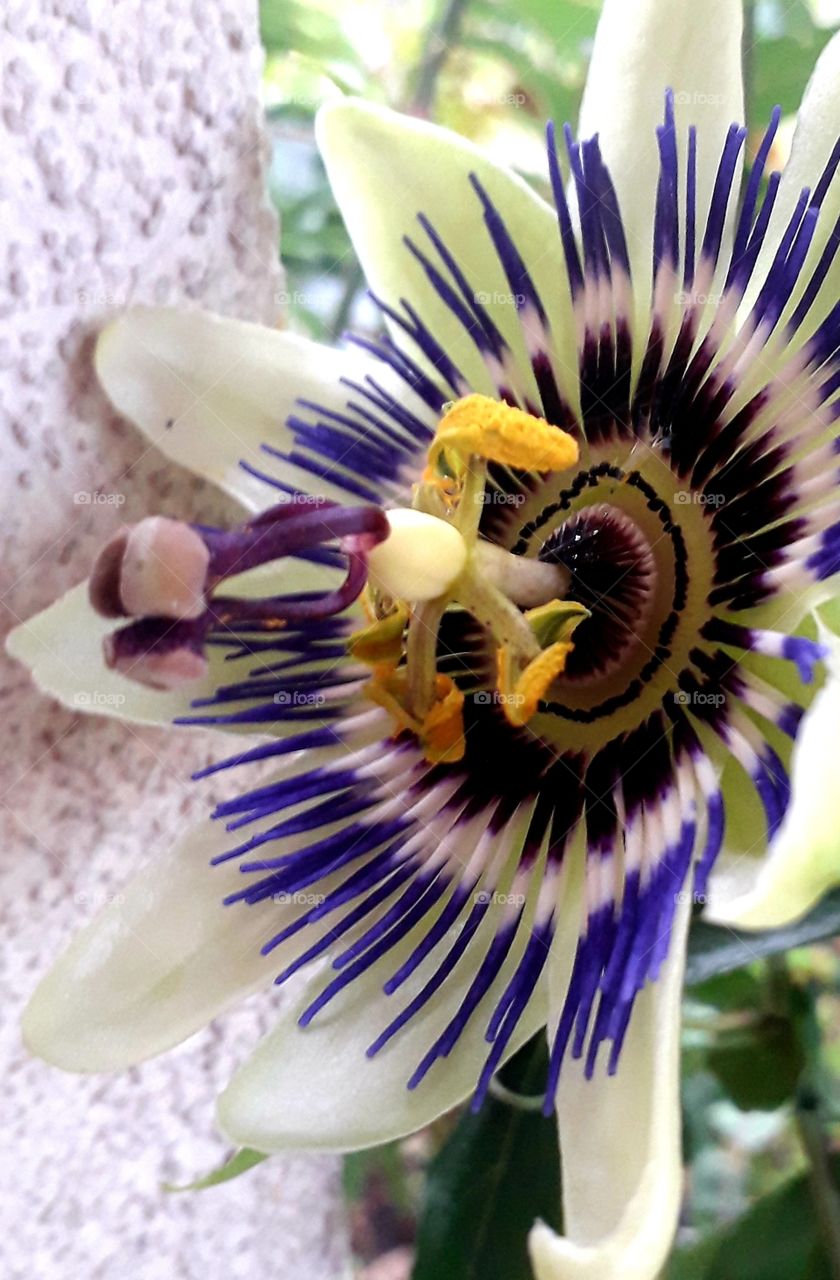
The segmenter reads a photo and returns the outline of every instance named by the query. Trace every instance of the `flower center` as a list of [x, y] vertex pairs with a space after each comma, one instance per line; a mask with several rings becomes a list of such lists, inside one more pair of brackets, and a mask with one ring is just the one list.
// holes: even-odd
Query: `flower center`
[[631, 647], [640, 643], [640, 637], [649, 619], [657, 583], [656, 562], [646, 536], [632, 518], [615, 506], [604, 503], [582, 509], [572, 516], [549, 537], [539, 553], [540, 562], [562, 566], [570, 575], [568, 594], [587, 608], [592, 616], [582, 621], [576, 635], [575, 649], [569, 655], [564, 674], [566, 680], [591, 680], [608, 675], [623, 664]]
[[413, 509], [390, 512], [391, 536], [371, 553], [368, 604], [371, 625], [352, 639], [352, 652], [375, 669], [367, 693], [393, 715], [399, 727], [417, 735], [430, 761], [454, 762], [464, 755], [463, 692], [451, 677], [439, 671], [441, 625], [448, 610], [473, 616], [493, 647], [493, 684], [506, 718], [521, 727], [536, 714], [539, 701], [565, 668], [575, 629], [590, 613], [579, 603], [565, 599], [571, 575], [563, 565], [534, 557], [524, 562], [478, 537], [486, 497], [489, 463], [539, 475], [565, 469], [578, 459], [578, 446], [571, 436], [540, 418], [481, 395], [471, 395], [448, 407], [429, 450], [426, 471], [415, 489]]

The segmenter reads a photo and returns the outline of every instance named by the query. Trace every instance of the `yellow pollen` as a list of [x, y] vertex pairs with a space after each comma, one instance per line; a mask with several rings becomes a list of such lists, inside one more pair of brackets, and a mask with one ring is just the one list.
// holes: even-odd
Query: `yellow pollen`
[[[383, 665], [394, 669], [398, 664], [402, 654], [404, 632], [409, 618], [409, 611], [404, 603], [398, 602], [394, 610], [385, 617], [374, 621], [367, 627], [354, 633], [350, 638], [348, 646], [350, 651], [355, 658], [375, 668]], [[371, 612], [370, 605], [367, 601], [364, 607]]]
[[[513, 689], [503, 694], [502, 705], [506, 717], [511, 724], [518, 727], [524, 726], [537, 712], [538, 704], [555, 678], [564, 671], [568, 655], [574, 648], [573, 642], [561, 641], [552, 645], [531, 661], [513, 685]], [[501, 649], [499, 655], [500, 666], [508, 664]]]
[[472, 394], [454, 403], [440, 421], [428, 457], [430, 471], [438, 477], [452, 471], [451, 460], [454, 454], [464, 465], [469, 456], [476, 456], [521, 470], [538, 472], [563, 471], [574, 465], [579, 458], [578, 444], [571, 435], [542, 419], [484, 395]]
[[464, 737], [463, 712], [464, 695], [448, 676], [437, 674], [435, 679], [434, 702], [421, 720], [412, 715], [406, 706], [409, 692], [408, 674], [405, 668], [397, 670], [383, 668], [376, 671], [364, 690], [372, 701], [383, 707], [397, 722], [397, 732], [407, 731], [417, 738], [429, 763], [455, 763], [463, 758], [465, 748]]
[[545, 695], [552, 682], [564, 671], [569, 653], [575, 648], [571, 638], [576, 628], [590, 614], [584, 607], [576, 603], [557, 600], [529, 611], [525, 615], [537, 635], [551, 636], [551, 640], [541, 652], [529, 662], [520, 675], [514, 676], [512, 659], [507, 647], [503, 645], [497, 650], [497, 682], [501, 697], [501, 703], [505, 716], [513, 726], [522, 727], [536, 714], [539, 702]]

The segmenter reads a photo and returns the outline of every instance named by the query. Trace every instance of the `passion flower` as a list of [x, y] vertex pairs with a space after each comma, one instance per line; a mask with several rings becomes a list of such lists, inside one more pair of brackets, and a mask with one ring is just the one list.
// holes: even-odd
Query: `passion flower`
[[[242, 790], [79, 935], [33, 997], [24, 1026], [32, 1050], [70, 1070], [116, 1069], [173, 1045], [249, 990], [308, 969], [309, 985], [221, 1096], [219, 1122], [231, 1139], [260, 1149], [361, 1147], [410, 1131], [470, 1094], [479, 1106], [501, 1062], [547, 1021], [551, 1057], [545, 1102], [560, 1118], [567, 1239], [537, 1224], [530, 1242], [537, 1277], [655, 1277], [667, 1251], [679, 1206], [678, 1019], [690, 904], [710, 897], [719, 918], [761, 926], [797, 916], [839, 875], [830, 734], [839, 708], [831, 625], [840, 561], [837, 438], [840, 308], [836, 301], [840, 143], [840, 45], [828, 46], [804, 103], [788, 174], [766, 173], [779, 113], [761, 141], [741, 199], [740, 6], [719, 0], [691, 13], [664, 0], [608, 0], [595, 51], [579, 137], [547, 135], [553, 209], [462, 140], [364, 104], [339, 103], [323, 113], [318, 130], [329, 171], [389, 329], [384, 340], [354, 339], [347, 354], [326, 353], [292, 337], [193, 313], [129, 312], [100, 338], [97, 370], [113, 401], [166, 449], [260, 508], [267, 492], [301, 505], [308, 484], [342, 508], [368, 503], [365, 549], [365, 611], [348, 611], [347, 546], [277, 544], [278, 554], [310, 557], [276, 572], [272, 625], [240, 605], [220, 617], [203, 582], [174, 593], [202, 617], [203, 689], [127, 695], [121, 710], [270, 735], [206, 770], [242, 769]], [[79, 644], [69, 679], [53, 660], [69, 624], [85, 635], [84, 677], [97, 689], [106, 677], [85, 600], [78, 592], [14, 634], [12, 648], [54, 692], [79, 687]], [[309, 614], [294, 611], [294, 597], [317, 588]], [[248, 782], [257, 761], [272, 772]]]

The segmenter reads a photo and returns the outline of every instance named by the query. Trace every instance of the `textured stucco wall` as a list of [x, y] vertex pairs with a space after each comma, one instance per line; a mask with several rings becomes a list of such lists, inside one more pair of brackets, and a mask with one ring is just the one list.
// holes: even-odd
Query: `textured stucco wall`
[[[260, 66], [255, 3], [229, 0], [7, 0], [1, 17], [0, 164], [0, 596], [5, 630], [84, 576], [93, 550], [117, 523], [153, 510], [212, 518], [224, 514], [223, 500], [167, 464], [110, 412], [89, 373], [90, 337], [113, 310], [133, 301], [185, 301], [271, 323], [277, 319], [276, 224], [263, 196], [265, 149], [256, 94]], [[119, 1078], [69, 1078], [25, 1057], [17, 1028], [18, 1006], [74, 926], [96, 910], [149, 848], [170, 839], [203, 810], [205, 799], [186, 777], [212, 751], [212, 738], [133, 729], [68, 713], [34, 694], [24, 672], [3, 658], [0, 698], [3, 732], [0, 766], [3, 1114], [0, 1270], [4, 1277], [79, 1280], [199, 1280], [258, 1274], [292, 1280], [331, 1280], [343, 1274], [345, 1240], [334, 1161], [297, 1158], [272, 1161], [233, 1184], [198, 1195], [163, 1196], [160, 1179], [184, 1180], [213, 1166], [225, 1153], [212, 1128], [212, 1095], [272, 1013], [260, 998], [172, 1055]], [[76, 501], [76, 494], [120, 494], [125, 505]]]

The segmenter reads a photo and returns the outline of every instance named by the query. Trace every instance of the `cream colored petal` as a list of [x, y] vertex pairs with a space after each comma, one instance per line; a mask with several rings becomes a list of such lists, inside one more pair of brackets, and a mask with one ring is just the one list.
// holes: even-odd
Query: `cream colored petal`
[[485, 227], [481, 207], [468, 179], [475, 172], [494, 202], [543, 297], [556, 340], [561, 344], [560, 376], [565, 379], [569, 396], [574, 382], [574, 332], [555, 212], [525, 182], [498, 166], [468, 140], [432, 124], [356, 100], [339, 100], [324, 107], [317, 118], [317, 136], [334, 193], [371, 288], [392, 306], [407, 298], [475, 390], [492, 392], [492, 386], [472, 340], [428, 282], [424, 272], [402, 243], [406, 234], [427, 251], [431, 247], [417, 221], [418, 212], [428, 216], [511, 347], [533, 390], [514, 297]]
[[7, 638], [7, 649], [11, 656], [26, 664], [39, 688], [76, 711], [119, 717], [138, 723], [168, 723], [176, 716], [187, 713], [193, 697], [208, 696], [219, 681], [219, 662], [213, 663], [204, 678], [194, 684], [170, 691], [151, 689], [107, 668], [102, 651], [102, 638], [125, 622], [101, 618], [90, 606], [86, 581], [72, 589], [46, 609], [15, 628]]
[[277, 970], [277, 956], [262, 958], [259, 948], [297, 907], [270, 901], [258, 907], [221, 905], [223, 897], [244, 883], [236, 862], [209, 867], [211, 857], [230, 848], [234, 840], [221, 823], [207, 821], [139, 872], [75, 938], [35, 991], [23, 1017], [24, 1040], [31, 1052], [66, 1070], [85, 1072], [118, 1070], [166, 1050], [190, 1036], [237, 999], [271, 982]]
[[[758, 262], [750, 297], [754, 298], [771, 264], [776, 245], [795, 207], [802, 188], [807, 187], [814, 193], [840, 135], [840, 34], [836, 34], [820, 56], [805, 92], [799, 112], [790, 156], [785, 166], [764, 249]], [[836, 173], [822, 204], [822, 211], [800, 280], [792, 295], [792, 303], [796, 301], [824, 249], [840, 215], [840, 177]], [[840, 257], [835, 257], [807, 323], [809, 331], [818, 320], [823, 318], [836, 301], [840, 290]]]
[[[395, 996], [386, 997], [380, 988], [412, 944], [406, 944], [358, 978], [304, 1030], [297, 1027], [297, 1015], [329, 979], [328, 973], [315, 978], [296, 1007], [283, 1007], [277, 1026], [238, 1071], [218, 1102], [218, 1124], [230, 1141], [265, 1151], [299, 1148], [340, 1151], [376, 1145], [419, 1129], [467, 1097], [474, 1089], [489, 1048], [483, 1037], [488, 1015], [513, 967], [510, 962], [478, 1009], [449, 1058], [438, 1061], [415, 1090], [406, 1088], [408, 1078], [460, 1005], [474, 966], [464, 974], [457, 967], [438, 993], [380, 1053], [370, 1060], [364, 1051], [421, 987], [432, 967], [426, 962]], [[544, 995], [541, 988], [523, 1015], [506, 1057], [533, 1035], [546, 1020]]]
[[684, 180], [687, 127], [697, 125], [698, 227], [702, 228], [725, 135], [731, 123], [744, 121], [744, 110], [741, 60], [742, 0], [706, 0], [701, 4], [683, 3], [679, 0], [605, 0], [596, 36], [580, 117], [580, 136], [599, 135], [604, 156], [613, 176], [627, 230], [628, 244], [637, 288], [648, 291], [652, 269], [652, 231], [659, 165], [655, 129], [663, 120], [665, 90], [673, 88]]
[[298, 468], [267, 458], [260, 446], [265, 443], [288, 449], [292, 438], [284, 423], [300, 397], [340, 411], [349, 397], [339, 378], [364, 375], [367, 365], [359, 355], [323, 346], [297, 335], [196, 310], [140, 307], [127, 312], [101, 333], [94, 358], [98, 377], [114, 406], [142, 430], [150, 442], [175, 461], [217, 484], [252, 510], [264, 509], [278, 499], [276, 492], [244, 471], [239, 464], [244, 460], [294, 486], [347, 502], [347, 493]]
[[[837, 751], [837, 734], [840, 721], [840, 678], [832, 677], [816, 698], [801, 727], [793, 753], [792, 770], [792, 798], [787, 814], [768, 854], [757, 859], [747, 855], [725, 859], [710, 881], [710, 904], [705, 914], [714, 922], [751, 929], [770, 928], [788, 923], [807, 913], [827, 890], [840, 884], [840, 828], [837, 811], [837, 797], [840, 784], [840, 758]], [[757, 830], [761, 831], [762, 816], [756, 811]]]
[[[563, 1168], [563, 1197], [566, 1237], [561, 1237], [541, 1222], [530, 1233], [529, 1248], [536, 1280], [656, 1280], [665, 1261], [675, 1232], [682, 1191], [681, 1134], [679, 1090], [681, 996], [690, 901], [678, 905], [669, 954], [658, 981], [647, 988], [638, 999], [615, 1077], [606, 1074], [602, 1060], [593, 1080], [585, 1080], [581, 1061], [567, 1060], [561, 1072], [557, 1108]], [[552, 1003], [556, 1008], [565, 998], [567, 966], [563, 963], [552, 968]]]
[[[224, 648], [208, 645], [208, 673], [195, 683], [170, 691], [153, 690], [106, 667], [102, 646], [103, 637], [127, 621], [103, 619], [90, 607], [87, 582], [73, 588], [51, 606], [16, 627], [7, 638], [8, 653], [29, 667], [39, 689], [76, 711], [114, 716], [136, 723], [170, 723], [175, 717], [189, 713], [192, 699], [209, 696], [217, 686], [243, 679], [259, 662], [253, 657], [227, 662]], [[242, 594], [293, 593], [302, 590], [329, 590], [339, 575], [331, 569], [291, 559], [230, 580], [229, 587]]]

